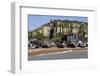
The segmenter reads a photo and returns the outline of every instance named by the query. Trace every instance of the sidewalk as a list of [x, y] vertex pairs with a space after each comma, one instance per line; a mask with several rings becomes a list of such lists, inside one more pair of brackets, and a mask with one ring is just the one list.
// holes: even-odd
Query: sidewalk
[[28, 49], [28, 54], [29, 56], [33, 56], [42, 54], [55, 53], [60, 52], [73, 51], [87, 51], [89, 49], [87, 48], [78, 48], [80, 47], [76, 48], [58, 48], [55, 47], [51, 48], [40, 48], [32, 49]]

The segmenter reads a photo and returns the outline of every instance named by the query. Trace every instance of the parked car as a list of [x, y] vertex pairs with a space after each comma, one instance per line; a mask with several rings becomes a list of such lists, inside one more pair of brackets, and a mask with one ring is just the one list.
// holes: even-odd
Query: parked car
[[56, 44], [58, 48], [62, 48], [66, 47], [66, 44], [63, 42], [59, 42]]
[[41, 47], [44, 48], [49, 48], [49, 47], [46, 43], [42, 43]]
[[69, 43], [68, 42], [67, 47], [74, 48], [76, 47], [75, 44], [71, 43]]
[[79, 47], [83, 48], [87, 46], [80, 40], [78, 42], [78, 47]]

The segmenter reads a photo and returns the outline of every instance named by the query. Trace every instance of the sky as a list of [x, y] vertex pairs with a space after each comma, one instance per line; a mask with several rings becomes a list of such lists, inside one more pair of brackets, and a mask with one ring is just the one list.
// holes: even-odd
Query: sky
[[53, 16], [39, 15], [28, 15], [28, 31], [31, 31], [41, 26], [42, 25], [47, 23], [51, 21], [52, 20], [64, 20], [77, 21], [88, 22], [88, 17], [74, 16]]

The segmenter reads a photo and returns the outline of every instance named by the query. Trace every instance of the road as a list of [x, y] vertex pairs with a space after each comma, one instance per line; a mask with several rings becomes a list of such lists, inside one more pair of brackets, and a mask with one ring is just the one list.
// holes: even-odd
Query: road
[[29, 49], [28, 50], [28, 55], [30, 56], [34, 56], [42, 54], [46, 54], [55, 53], [61, 52], [60, 53], [72, 50], [75, 51], [81, 51], [88, 50], [88, 48], [78, 48], [80, 47], [74, 48], [61, 48], [53, 47], [51, 48], [39, 48], [31, 49], [33, 48]]
[[43, 55], [33, 56], [32, 55], [28, 57], [29, 62], [30, 61], [39, 60], [50, 60], [63, 59], [75, 59], [84, 58], [88, 58], [88, 51], [83, 51], [79, 50], [81, 51], [77, 50], [79, 51], [71, 51], [63, 53], [59, 53], [55, 54], [57, 53], [51, 54], [47, 54]]

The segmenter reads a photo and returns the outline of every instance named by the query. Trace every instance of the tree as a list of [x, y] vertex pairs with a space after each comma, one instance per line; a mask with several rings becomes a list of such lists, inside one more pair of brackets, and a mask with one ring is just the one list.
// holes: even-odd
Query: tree
[[29, 41], [32, 37], [32, 32], [28, 32], [28, 39]]

